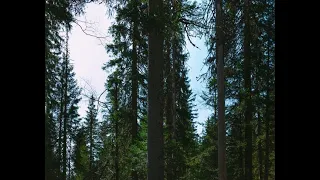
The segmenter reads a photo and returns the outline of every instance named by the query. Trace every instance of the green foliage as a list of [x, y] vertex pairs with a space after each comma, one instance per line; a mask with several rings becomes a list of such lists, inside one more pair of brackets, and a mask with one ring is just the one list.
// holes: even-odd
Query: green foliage
[[88, 174], [89, 170], [89, 162], [90, 160], [89, 153], [88, 149], [86, 145], [86, 132], [85, 128], [82, 127], [78, 129], [77, 134], [75, 140], [75, 148], [73, 157], [74, 167], [76, 175], [76, 179], [82, 179]]
[[[70, 163], [70, 179], [115, 179], [117, 174], [120, 179], [131, 179], [131, 172], [137, 172], [139, 179], [147, 179], [147, 111], [148, 35], [151, 26], [165, 26], [161, 31], [165, 36], [164, 51], [166, 69], [164, 71], [164, 138], [165, 172], [167, 180], [176, 179], [194, 180], [218, 179], [217, 92], [217, 77], [214, 30], [215, 22], [214, 1], [199, 3], [188, 1], [165, 1], [161, 18], [148, 14], [145, 1], [106, 1], [109, 9], [116, 13], [115, 20], [109, 31], [114, 41], [106, 45], [106, 51], [113, 58], [103, 65], [103, 70], [110, 73], [105, 84], [107, 94], [103, 109], [104, 118], [99, 123], [97, 116], [96, 97], [91, 96], [84, 125], [80, 123], [78, 112], [81, 91], [77, 84], [67, 49], [67, 40], [61, 36], [61, 31], [69, 31], [76, 16], [84, 13], [86, 3], [97, 1], [75, 0], [50, 0], [46, 2], [45, 15], [45, 161], [46, 179], [62, 179], [62, 167]], [[244, 86], [244, 55], [243, 51], [244, 31], [242, 14], [244, 6], [242, 1], [229, 1], [223, 2], [224, 17], [223, 21], [224, 35], [225, 78], [227, 141], [227, 167], [228, 179], [238, 180], [244, 179], [246, 142], [245, 135], [244, 113], [246, 109], [245, 102], [250, 94], [254, 108], [252, 121], [253, 131], [253, 171], [254, 179], [258, 179], [267, 170], [269, 179], [274, 179], [274, 160], [275, 156], [274, 147], [274, 53], [275, 49], [274, 30], [274, 2], [253, 0], [249, 12], [251, 19], [250, 23], [251, 63], [251, 94], [246, 93]], [[195, 131], [195, 119], [197, 115], [194, 103], [195, 96], [191, 90], [186, 64], [188, 57], [185, 47], [187, 38], [204, 35], [208, 49], [208, 57], [204, 60], [209, 71], [201, 76], [206, 83], [207, 91], [200, 95], [213, 113], [205, 123], [203, 136], [199, 138]], [[133, 140], [131, 131], [132, 123], [132, 101], [133, 93], [132, 86], [137, 80], [137, 109], [138, 137]], [[62, 160], [64, 134], [67, 139], [67, 157], [73, 157], [64, 164]], [[134, 57], [136, 57], [137, 72], [134, 78]], [[66, 122], [67, 131], [63, 132], [63, 122]], [[174, 117], [175, 122], [170, 122], [170, 112]], [[171, 104], [174, 104], [175, 110], [171, 112]], [[174, 175], [169, 179], [170, 171]]]
[[[266, 114], [268, 108], [274, 108], [274, 104], [272, 105], [266, 102], [274, 101], [273, 97], [265, 95], [267, 94], [271, 95], [273, 91], [274, 81], [274, 68], [273, 64], [274, 60], [273, 51], [274, 36], [270, 30], [274, 28], [274, 10], [273, 12], [274, 2], [268, 1], [251, 1], [250, 12], [251, 21], [250, 26], [251, 33], [249, 37], [251, 44], [251, 73], [252, 91], [250, 95], [254, 106], [252, 126], [253, 124], [253, 165], [254, 179], [259, 179], [259, 173], [265, 174], [265, 160], [261, 165], [258, 154], [261, 152], [263, 160], [267, 158], [271, 161], [274, 150], [270, 145], [272, 145], [271, 134], [274, 130], [274, 126], [268, 123], [268, 119], [273, 122], [272, 115]], [[243, 44], [243, 23], [244, 23], [242, 14], [244, 6], [243, 2], [233, 1], [228, 1], [223, 3], [224, 19], [224, 23], [223, 27], [225, 36], [224, 52], [225, 64], [225, 79], [226, 85], [225, 89], [226, 97], [227, 157], [227, 167], [228, 179], [243, 179], [245, 167], [244, 162], [245, 158], [244, 154], [246, 145], [245, 141], [244, 122], [245, 103], [247, 96], [244, 86], [244, 66], [243, 61], [244, 57]], [[214, 109], [214, 116], [216, 116], [215, 110], [217, 107], [215, 101], [217, 97], [216, 68], [216, 63], [214, 31], [207, 31], [206, 36], [209, 53], [205, 63], [208, 67], [208, 72], [201, 77], [207, 82], [207, 91], [201, 96], [207, 105]], [[207, 26], [214, 27], [215, 21], [214, 14], [207, 10], [206, 17]], [[206, 2], [208, 9], [214, 9], [212, 1]], [[274, 163], [270, 163], [269, 175], [271, 176]], [[266, 155], [266, 148], [270, 149], [270, 154]], [[264, 142], [271, 141], [269, 146]], [[267, 131], [269, 131], [268, 139], [266, 136]], [[262, 166], [262, 172], [258, 168]], [[265, 124], [269, 124], [268, 128]]]

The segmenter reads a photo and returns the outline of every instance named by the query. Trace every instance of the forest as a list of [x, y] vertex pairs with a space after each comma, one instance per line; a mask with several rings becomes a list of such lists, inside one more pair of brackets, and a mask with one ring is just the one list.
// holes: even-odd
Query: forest
[[[275, 2], [270, 0], [93, 0], [45, 0], [45, 180], [52, 180], [228, 180], [275, 180]], [[69, 36], [74, 24], [78, 21], [77, 17], [84, 14], [89, 3], [98, 3], [107, 7], [108, 14], [116, 20], [108, 30], [113, 39], [105, 44], [106, 53], [113, 57], [100, 68], [108, 74], [104, 82], [105, 90], [100, 95], [84, 93], [75, 76], [74, 66], [70, 59]], [[205, 41], [207, 57], [198, 61], [208, 68], [205, 73], [197, 75], [198, 80], [205, 83], [207, 89], [200, 94], [191, 91], [189, 69], [187, 62], [189, 57], [186, 47], [187, 42], [197, 48], [191, 37], [203, 37]], [[198, 116], [195, 96], [199, 96], [211, 113], [203, 125], [204, 133], [197, 133], [195, 120]], [[85, 117], [79, 114], [79, 103], [84, 97], [89, 100]], [[103, 116], [99, 119], [98, 112], [102, 112]]]

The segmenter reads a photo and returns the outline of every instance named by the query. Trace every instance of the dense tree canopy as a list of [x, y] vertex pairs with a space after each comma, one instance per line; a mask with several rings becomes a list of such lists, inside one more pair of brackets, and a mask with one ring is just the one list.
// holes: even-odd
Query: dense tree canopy
[[[45, 180], [52, 180], [82, 180], [86, 179], [95, 180], [110, 179], [188, 180], [207, 179], [232, 180], [275, 179], [274, 127], [275, 111], [275, 68], [275, 24], [274, 1], [246, 0], [242, 1], [206, 0], [200, 3], [184, 0], [149, 0], [104, 1], [88, 0], [46, 0], [45, 17]], [[113, 39], [106, 45], [106, 52], [112, 58], [101, 67], [109, 75], [105, 81], [105, 93], [100, 95], [88, 94], [82, 97], [82, 92], [75, 78], [72, 61], [69, 56], [69, 34], [72, 29], [71, 22], [77, 22], [77, 16], [85, 13], [85, 8], [87, 3], [100, 3], [108, 7], [108, 11], [115, 20], [108, 30]], [[187, 63], [189, 56], [186, 46], [187, 41], [196, 47], [191, 37], [201, 37], [205, 39], [207, 58], [201, 60], [209, 70], [200, 76], [200, 80], [206, 84], [206, 90], [199, 94], [194, 93], [191, 86]], [[197, 104], [195, 100], [197, 94], [212, 112], [204, 124], [204, 129], [201, 135], [196, 133]], [[78, 110], [81, 98], [88, 98], [89, 102], [85, 117], [80, 117]], [[98, 106], [102, 109], [103, 118], [98, 117]]]

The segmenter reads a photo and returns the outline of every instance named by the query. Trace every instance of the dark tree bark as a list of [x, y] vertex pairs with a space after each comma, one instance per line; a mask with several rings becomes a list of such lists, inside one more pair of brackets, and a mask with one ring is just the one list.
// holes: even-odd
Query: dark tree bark
[[148, 180], [164, 180], [164, 170], [163, 147], [164, 149], [163, 140], [163, 130], [162, 103], [162, 82], [163, 66], [164, 62], [163, 57], [163, 31], [164, 26], [162, 21], [163, 1], [161, 0], [149, 0], [149, 24], [153, 23], [153, 25], [150, 25], [148, 41], [149, 47], [149, 53], [148, 76], [148, 139], [147, 143], [148, 153]]
[[176, 132], [175, 134], [176, 128], [176, 83], [176, 77], [175, 79], [176, 72], [176, 68], [177, 50], [177, 43], [175, 39], [172, 47], [173, 51], [172, 60], [172, 66], [171, 75], [170, 73], [172, 88], [171, 86], [172, 94], [171, 108], [172, 114], [172, 137], [174, 141], [176, 137]]
[[[266, 107], [265, 118], [266, 116], [265, 123], [266, 132], [265, 145], [265, 169], [264, 180], [268, 180], [269, 176], [269, 171], [270, 163], [269, 158], [270, 152], [269, 148], [270, 144], [270, 108], [270, 89], [269, 91], [270, 85], [270, 80], [268, 80], [268, 83], [266, 95]], [[270, 54], [269, 45], [270, 47], [270, 42], [268, 42], [268, 60], [267, 58], [268, 70], [269, 68]], [[270, 76], [266, 76], [269, 77], [271, 77]], [[268, 74], [269, 75], [269, 71]]]
[[258, 134], [257, 136], [259, 137], [258, 144], [258, 153], [259, 169], [259, 174], [260, 180], [263, 180], [263, 156], [262, 145], [260, 137], [261, 137], [261, 119], [259, 111], [258, 113]]
[[71, 166], [71, 150], [72, 152], [71, 148], [72, 144], [70, 143], [72, 142], [70, 136], [69, 139], [69, 148], [70, 146], [68, 153], [69, 153], [68, 160], [68, 179], [71, 180], [72, 173]]
[[[90, 119], [89, 130], [89, 139], [90, 143], [89, 156], [89, 179], [92, 180], [93, 173], [92, 164], [94, 159], [93, 158], [93, 131], [94, 115], [93, 116], [92, 111], [90, 111], [90, 116], [89, 114]], [[92, 97], [91, 101], [93, 102], [94, 98], [92, 94], [91, 99]]]
[[[59, 166], [58, 164], [59, 170], [59, 178], [61, 174], [60, 175], [61, 170], [62, 152], [62, 141], [63, 143], [62, 136], [63, 118], [63, 106], [64, 108], [63, 103], [63, 89], [61, 86], [60, 96], [61, 94], [60, 102], [60, 106], [59, 123], [59, 131], [58, 148], [58, 160]], [[61, 77], [61, 82], [63, 85], [63, 81]]]
[[69, 33], [67, 29], [66, 36], [66, 46], [65, 63], [65, 70], [64, 75], [65, 79], [64, 90], [64, 113], [63, 111], [64, 116], [64, 120], [63, 141], [64, 139], [63, 146], [63, 178], [61, 179], [66, 180], [67, 178], [67, 173], [66, 175], [67, 165], [67, 122], [68, 118], [67, 107], [67, 102], [68, 78], [68, 41], [69, 37], [68, 33]]
[[216, 48], [217, 66], [218, 91], [218, 168], [219, 180], [227, 180], [226, 157], [226, 136], [225, 113], [225, 95], [224, 68], [224, 59], [223, 55], [224, 37], [222, 25], [222, 1], [220, 0], [216, 0], [215, 2], [216, 14], [216, 30], [217, 44]]
[[166, 122], [168, 130], [168, 143], [169, 147], [167, 147], [167, 173], [167, 180], [174, 180], [173, 176], [174, 176], [173, 172], [173, 168], [172, 147], [171, 148], [173, 137], [173, 124], [172, 105], [173, 105], [172, 100], [173, 91], [172, 88], [172, 78], [171, 78], [173, 73], [171, 68], [170, 55], [171, 52], [170, 39], [166, 40], [166, 52], [165, 57], [166, 55], [165, 62], [166, 66], [165, 71], [166, 69], [165, 76], [167, 77], [166, 86]]
[[250, 38], [251, 34], [250, 33], [250, 26], [249, 5], [249, 0], [245, 0], [244, 3], [244, 16], [245, 20], [244, 33], [244, 75], [245, 97], [245, 139], [246, 143], [245, 154], [245, 179], [247, 180], [251, 180], [253, 179], [252, 168], [252, 127], [251, 123], [252, 119], [252, 110], [251, 89], [251, 57]]
[[[137, 38], [138, 34], [137, 25], [137, 18], [138, 12], [136, 6], [135, 6], [132, 25], [133, 27], [132, 40], [133, 44], [132, 55], [132, 90], [131, 88], [132, 94], [132, 101], [131, 108], [132, 112], [131, 117], [132, 117], [131, 121], [132, 125], [131, 130], [133, 131], [131, 132], [132, 138], [132, 144], [134, 144], [137, 138], [138, 133], [137, 120], [137, 109], [138, 89], [138, 77], [137, 62], [138, 64], [137, 57]], [[138, 176], [137, 171], [133, 169], [135, 165], [133, 162], [132, 166], [133, 165], [131, 174], [132, 180], [138, 180]], [[133, 1], [136, 3], [136, 0]]]
[[[115, 121], [115, 179], [118, 180], [119, 180], [119, 155], [118, 138], [119, 135], [118, 132], [119, 134], [118, 127], [119, 129], [118, 124], [118, 118], [116, 118]], [[114, 95], [115, 100], [114, 104], [115, 102], [114, 108], [115, 106], [115, 112], [117, 115], [118, 116], [118, 86], [117, 82], [115, 82], [115, 86]], [[116, 78], [118, 78], [117, 76]]]
[[[238, 153], [239, 152], [238, 160], [239, 166], [239, 171], [240, 171], [238, 175], [240, 175], [239, 176], [238, 180], [244, 180], [244, 154], [243, 147], [244, 146], [240, 145], [239, 149]], [[238, 119], [238, 137], [238, 141], [242, 143], [244, 141], [243, 136], [243, 117], [241, 113], [240, 112]], [[242, 93], [239, 93], [239, 104], [240, 106], [243, 100], [243, 96]], [[241, 87], [241, 81], [239, 81], [239, 83], [238, 87]]]

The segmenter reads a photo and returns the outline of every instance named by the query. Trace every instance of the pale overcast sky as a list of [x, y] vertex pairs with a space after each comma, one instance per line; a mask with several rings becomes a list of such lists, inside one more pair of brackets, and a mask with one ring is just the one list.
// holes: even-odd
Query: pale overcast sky
[[[110, 58], [106, 51], [104, 45], [108, 42], [112, 42], [111, 38], [100, 39], [86, 35], [78, 25], [74, 24], [69, 39], [70, 57], [73, 61], [76, 77], [79, 85], [83, 88], [89, 89], [88, 82], [99, 96], [104, 90], [104, 83], [106, 82], [107, 74], [101, 69], [104, 63], [106, 63]], [[200, 71], [203, 66], [203, 62], [206, 55], [206, 48], [202, 40], [198, 39], [193, 39], [193, 41], [200, 49], [195, 48], [187, 42], [187, 48], [191, 56], [187, 62], [189, 70], [189, 76], [192, 90], [197, 96], [195, 103], [198, 110], [198, 117], [195, 121], [203, 123], [207, 118], [211, 112], [207, 107], [202, 106], [201, 100], [199, 96], [202, 90], [204, 90], [205, 84], [197, 81], [196, 78], [207, 69], [205, 67]], [[103, 37], [106, 36], [109, 28], [113, 19], [108, 19], [106, 8], [103, 4], [96, 4], [92, 3], [87, 5], [86, 13], [83, 17], [76, 18], [85, 21], [94, 22], [93, 29], [87, 28], [88, 33]], [[80, 108], [79, 112], [81, 117], [85, 117], [85, 113], [88, 103], [88, 98], [84, 97], [80, 104]], [[199, 135], [202, 131], [202, 127], [197, 124], [197, 131]], [[105, 100], [105, 93], [100, 100]], [[86, 28], [84, 24], [81, 24], [82, 28]], [[95, 29], [95, 33], [91, 31]], [[101, 118], [101, 113], [98, 117]]]

